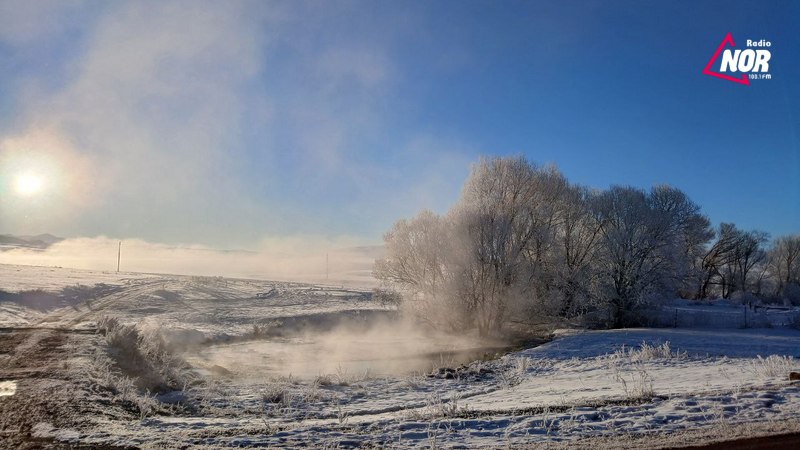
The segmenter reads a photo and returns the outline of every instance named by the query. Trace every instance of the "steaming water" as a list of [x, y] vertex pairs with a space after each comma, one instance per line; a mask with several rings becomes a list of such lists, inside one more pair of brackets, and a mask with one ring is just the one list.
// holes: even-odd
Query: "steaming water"
[[452, 367], [484, 358], [503, 349], [496, 347], [483, 347], [475, 342], [456, 342], [445, 337], [433, 339], [429, 336], [396, 336], [390, 337], [370, 335], [358, 336], [349, 336], [345, 339], [323, 336], [251, 342], [210, 346], [187, 358], [194, 366], [219, 372], [221, 367], [237, 376], [250, 377], [277, 377], [290, 375], [295, 378], [310, 379], [320, 375], [332, 375], [357, 377], [366, 373], [372, 376], [387, 376], [427, 372], [439, 367]]

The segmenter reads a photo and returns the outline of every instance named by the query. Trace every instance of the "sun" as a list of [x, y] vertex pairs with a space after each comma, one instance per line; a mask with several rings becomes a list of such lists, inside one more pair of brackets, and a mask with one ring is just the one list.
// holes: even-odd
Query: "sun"
[[42, 177], [38, 175], [30, 173], [26, 173], [17, 176], [15, 180], [15, 189], [18, 194], [25, 196], [29, 196], [34, 195], [41, 191], [45, 182]]

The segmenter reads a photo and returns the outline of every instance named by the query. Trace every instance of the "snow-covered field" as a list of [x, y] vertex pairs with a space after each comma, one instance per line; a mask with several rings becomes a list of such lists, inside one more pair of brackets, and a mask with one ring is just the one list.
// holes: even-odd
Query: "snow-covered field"
[[[784, 330], [698, 331], [686, 330], [648, 329], [589, 332], [561, 337], [543, 346], [507, 355], [495, 361], [472, 364], [457, 371], [453, 379], [412, 376], [373, 379], [347, 378], [326, 384], [290, 381], [242, 384], [232, 380], [219, 380], [205, 400], [219, 409], [218, 417], [155, 417], [139, 422], [101, 424], [124, 442], [143, 442], [156, 436], [212, 446], [258, 445], [265, 446], [309, 445], [313, 447], [359, 446], [475, 448], [542, 443], [612, 435], [674, 432], [761, 422], [797, 422], [800, 417], [800, 386], [788, 382], [789, 369], [800, 370], [795, 354], [800, 353], [800, 332]], [[642, 341], [662, 345], [651, 352], [641, 350]], [[277, 388], [285, 395], [279, 401], [265, 402]]]
[[48, 267], [0, 264], [0, 289], [10, 292], [16, 292], [41, 289], [48, 291], [58, 291], [66, 287], [77, 285], [85, 285], [90, 286], [101, 283], [119, 286], [123, 286], [138, 280], [144, 280], [160, 277], [155, 275], [136, 273], [95, 271], [63, 268], [59, 267]]
[[[369, 291], [332, 286], [213, 277], [102, 272], [46, 267], [0, 265], [0, 290], [11, 292], [42, 290], [56, 294], [75, 285], [87, 287], [104, 286], [103, 296], [96, 296], [90, 291], [84, 302], [63, 310], [53, 311], [45, 321], [69, 321], [76, 324], [93, 320], [102, 315], [112, 315], [127, 323], [152, 324], [176, 331], [185, 330], [198, 332], [208, 338], [240, 335], [252, 331], [254, 325], [262, 325], [277, 319], [350, 311], [384, 309], [370, 300]], [[22, 314], [18, 304], [11, 302], [0, 302], [0, 324]], [[30, 310], [36, 319], [39, 312]]]
[[[671, 443], [671, 437], [692, 434], [693, 439], [719, 439], [736, 435], [732, 430], [800, 430], [800, 384], [789, 382], [789, 371], [800, 371], [800, 331], [775, 325], [771, 328], [659, 328], [594, 331], [563, 330], [543, 345], [465, 364], [446, 356], [451, 349], [470, 349], [476, 342], [438, 337], [430, 341], [409, 328], [392, 328], [390, 312], [370, 299], [368, 292], [340, 287], [217, 278], [104, 273], [0, 265], [1, 288], [8, 293], [39, 289], [60, 292], [77, 283], [87, 286], [104, 283], [91, 299], [50, 311], [34, 311], [4, 300], [0, 305], [5, 325], [75, 331], [51, 346], [59, 352], [58, 365], [46, 365], [53, 375], [32, 378], [32, 369], [22, 367], [56, 331], [31, 336], [0, 356], [9, 368], [0, 378], [11, 393], [0, 397], [0, 414], [8, 414], [13, 402], [32, 397], [67, 378], [75, 391], [86, 393], [63, 401], [67, 410], [92, 410], [69, 422], [43, 415], [32, 423], [31, 433], [37, 438], [149, 448], [208, 448], [250, 446], [334, 448], [368, 447], [415, 448], [535, 447], [539, 445], [618, 446], [653, 448]], [[103, 337], [90, 331], [102, 315], [113, 315], [123, 321], [192, 340], [182, 355], [196, 367], [202, 381], [175, 391], [135, 397], [91, 384], [121, 376], [113, 367], [97, 368], [107, 346]], [[293, 373], [293, 365], [274, 366], [281, 353], [299, 352], [314, 340], [316, 354], [302, 359], [303, 365], [319, 361], [318, 372]], [[319, 329], [316, 338], [272, 335], [269, 327], [287, 328], [294, 330], [310, 324]], [[378, 361], [382, 358], [401, 363], [371, 371], [347, 362]], [[422, 355], [441, 368], [432, 372], [410, 362]], [[339, 323], [356, 324], [375, 319], [379, 325], [354, 328], [342, 335]], [[0, 418], [0, 441], [11, 434], [11, 417]], [[331, 341], [350, 343], [346, 351], [332, 350]]]

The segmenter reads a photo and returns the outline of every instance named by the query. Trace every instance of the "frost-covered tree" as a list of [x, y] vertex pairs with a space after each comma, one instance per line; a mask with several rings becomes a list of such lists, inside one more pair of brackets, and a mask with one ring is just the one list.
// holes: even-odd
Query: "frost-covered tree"
[[769, 252], [770, 265], [776, 282], [776, 295], [785, 295], [786, 286], [796, 285], [800, 285], [800, 235], [779, 236], [773, 243], [772, 247]]
[[671, 265], [672, 275], [682, 295], [689, 296], [693, 294], [703, 277], [702, 260], [705, 253], [706, 244], [713, 238], [714, 232], [707, 217], [702, 214], [700, 206], [693, 202], [685, 193], [678, 189], [667, 185], [658, 185], [651, 190], [649, 199], [653, 209], [662, 215], [666, 228], [664, 235], [671, 239], [673, 261]]
[[703, 246], [710, 236], [707, 219], [700, 214], [698, 206], [689, 200], [683, 192], [669, 186], [656, 186], [649, 192], [631, 187], [614, 186], [598, 196], [594, 206], [598, 220], [601, 225], [598, 258], [599, 281], [596, 299], [607, 308], [611, 325], [616, 327], [626, 325], [635, 319], [637, 309], [649, 300], [666, 295], [672, 295], [685, 285], [686, 279], [694, 277], [693, 268]]
[[426, 209], [410, 220], [401, 220], [395, 223], [391, 230], [384, 235], [386, 256], [375, 263], [373, 274], [375, 278], [382, 281], [390, 287], [401, 291], [408, 306], [414, 313], [436, 325], [454, 325], [450, 322], [458, 318], [454, 315], [445, 315], [437, 314], [445, 302], [445, 297], [450, 292], [449, 279], [450, 271], [451, 235], [450, 226], [445, 219]]
[[446, 305], [458, 324], [468, 323], [484, 335], [497, 330], [511, 317], [521, 319], [543, 305], [559, 271], [556, 265], [559, 229], [563, 220], [562, 210], [566, 206], [562, 200], [570, 186], [555, 168], [538, 168], [522, 158], [494, 158], [480, 160], [473, 168], [459, 200], [443, 219], [426, 211], [410, 221], [400, 220], [386, 236], [387, 257], [376, 263], [374, 272], [377, 279], [401, 288], [410, 302], [425, 306], [423, 310], [430, 311], [434, 305]]
[[705, 245], [713, 233], [698, 206], [679, 190], [668, 186], [655, 186], [650, 192], [630, 187], [613, 187], [605, 192], [572, 185], [553, 167], [538, 167], [521, 158], [490, 158], [475, 163], [456, 204], [442, 217], [425, 210], [410, 221], [401, 220], [385, 235], [386, 259], [376, 262], [374, 273], [379, 280], [403, 293], [404, 305], [436, 326], [477, 329], [481, 335], [492, 334], [511, 321], [525, 323], [556, 317], [573, 318], [593, 311], [607, 313], [610, 325], [621, 326], [630, 322], [639, 306], [660, 295], [674, 295], [679, 291], [702, 291], [709, 273], [716, 274], [724, 261], [714, 261], [715, 272], [707, 270]]
[[647, 195], [644, 191], [631, 187], [614, 186], [600, 195], [595, 203], [595, 208], [598, 219], [602, 224], [600, 231], [600, 247], [598, 253], [598, 261], [599, 281], [594, 296], [607, 311], [610, 325], [620, 327], [630, 322], [634, 311], [665, 284], [668, 265], [669, 252], [662, 252], [666, 246], [663, 236], [667, 227], [649, 205]]
[[560, 200], [560, 226], [557, 230], [556, 235], [558, 250], [555, 254], [556, 258], [553, 265], [555, 273], [553, 286], [555, 294], [559, 296], [558, 303], [560, 307], [559, 316], [572, 317], [586, 312], [590, 305], [591, 288], [595, 283], [594, 259], [596, 255], [598, 238], [601, 230], [602, 222], [592, 210], [591, 206], [597, 194], [584, 187], [571, 185], [563, 194]]
[[534, 295], [532, 281], [544, 273], [546, 256], [553, 239], [555, 198], [560, 185], [565, 185], [562, 176], [552, 169], [538, 169], [523, 158], [496, 158], [482, 160], [474, 166], [471, 174], [466, 182], [460, 199], [449, 215], [457, 233], [458, 252], [456, 277], [460, 280], [461, 294], [474, 314], [475, 324], [482, 335], [500, 327], [512, 309], [518, 311], [523, 297]]

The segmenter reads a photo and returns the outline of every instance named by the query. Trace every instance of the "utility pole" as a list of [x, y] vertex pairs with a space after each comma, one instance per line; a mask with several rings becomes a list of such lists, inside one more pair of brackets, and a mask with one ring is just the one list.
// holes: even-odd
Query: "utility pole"
[[117, 273], [119, 273], [120, 269], [121, 251], [121, 241], [119, 241], [118, 246], [118, 260], [117, 269]]

